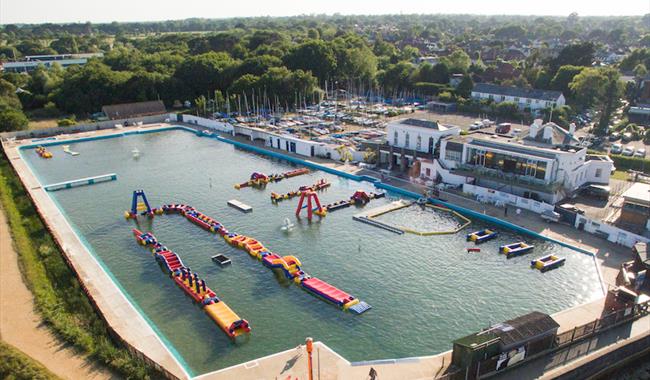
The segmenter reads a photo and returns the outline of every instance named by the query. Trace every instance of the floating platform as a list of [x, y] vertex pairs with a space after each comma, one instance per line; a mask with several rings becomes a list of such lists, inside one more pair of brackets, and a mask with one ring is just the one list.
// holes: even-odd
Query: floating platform
[[63, 145], [63, 150], [64, 152], [73, 156], [76, 156], [80, 154], [81, 153], [70, 150], [70, 146], [68, 145]]
[[359, 216], [355, 215], [352, 219], [372, 226], [373, 226], [392, 232], [400, 235], [404, 234], [404, 231], [396, 227], [369, 218], [365, 216]]
[[550, 254], [531, 261], [531, 267], [539, 270], [543, 272], [560, 267], [565, 264], [566, 258], [560, 257], [553, 254]]
[[42, 187], [47, 191], [54, 191], [76, 187], [97, 184], [95, 183], [107, 182], [117, 180], [117, 173], [110, 173], [96, 176], [83, 178], [46, 185]]
[[535, 247], [532, 245], [530, 245], [524, 242], [517, 242], [511, 244], [500, 246], [500, 252], [506, 255], [507, 258], [510, 258], [522, 255], [531, 251]]
[[466, 235], [466, 240], [469, 241], [476, 242], [474, 243], [479, 244], [495, 238], [498, 236], [498, 232], [488, 229], [483, 229], [485, 230], [476, 231]]
[[214, 262], [222, 266], [229, 264], [231, 264], [231, 260], [229, 258], [222, 254], [217, 254], [219, 255], [212, 256], [211, 259]]
[[347, 309], [356, 314], [361, 314], [366, 311], [371, 309], [373, 307], [372, 306], [363, 301], [361, 301]]
[[253, 211], [252, 207], [242, 202], [233, 199], [228, 201], [227, 200], [227, 204], [232, 207], [236, 208], [243, 212], [247, 213]]

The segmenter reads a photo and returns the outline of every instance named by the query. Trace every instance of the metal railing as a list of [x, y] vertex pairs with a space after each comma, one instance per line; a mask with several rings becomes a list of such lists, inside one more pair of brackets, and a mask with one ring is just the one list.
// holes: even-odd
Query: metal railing
[[646, 302], [634, 305], [614, 311], [588, 323], [578, 326], [573, 329], [557, 335], [555, 341], [556, 348], [561, 348], [571, 344], [576, 341], [599, 333], [610, 328], [648, 314], [650, 310], [650, 300]]
[[501, 171], [484, 167], [467, 164], [461, 164], [453, 171], [467, 172], [473, 175], [497, 181], [502, 183], [521, 186], [530, 188], [534, 190], [538, 190], [546, 192], [552, 192], [558, 190], [563, 186], [563, 182], [555, 182], [547, 183], [543, 180]]

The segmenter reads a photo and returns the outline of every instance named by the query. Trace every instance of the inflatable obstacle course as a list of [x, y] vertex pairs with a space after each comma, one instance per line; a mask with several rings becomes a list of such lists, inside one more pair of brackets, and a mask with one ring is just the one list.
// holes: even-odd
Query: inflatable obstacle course
[[517, 242], [512, 244], [504, 245], [500, 246], [499, 252], [505, 254], [507, 258], [510, 258], [522, 255], [529, 252], [533, 250], [534, 246], [528, 244], [524, 242]]
[[303, 168], [298, 169], [294, 170], [288, 172], [277, 174], [266, 175], [266, 174], [256, 172], [252, 173], [249, 180], [245, 182], [233, 186], [237, 189], [248, 187], [262, 187], [269, 183], [278, 182], [284, 179], [293, 177], [309, 173], [309, 169]]
[[153, 234], [149, 233], [145, 233], [133, 228], [133, 233], [137, 241], [144, 246], [150, 247], [155, 258], [166, 270], [171, 276], [174, 282], [188, 295], [201, 306], [208, 316], [232, 339], [251, 331], [250, 325], [245, 319], [241, 319], [226, 303], [219, 299], [214, 291], [207, 286], [204, 280], [200, 278], [196, 272], [192, 272], [190, 268], [185, 266], [178, 255], [157, 241]]
[[325, 205], [324, 208], [327, 212], [339, 210], [340, 209], [349, 207], [353, 205], [362, 206], [370, 202], [371, 200], [385, 197], [385, 193], [380, 193], [366, 192], [361, 190], [357, 190], [349, 199], [343, 200]]
[[283, 194], [279, 194], [274, 192], [271, 193], [271, 201], [275, 203], [280, 202], [280, 201], [293, 198], [297, 196], [301, 196], [303, 192], [310, 191], [320, 191], [332, 185], [324, 179], [320, 179], [320, 180], [310, 186], [302, 186], [297, 190], [291, 191], [287, 193]]
[[44, 147], [42, 146], [40, 146], [36, 148], [35, 151], [40, 157], [45, 159], [49, 159], [53, 157], [53, 154]]
[[553, 254], [550, 254], [531, 261], [531, 267], [539, 270], [543, 272], [560, 267], [565, 264], [566, 258], [562, 258]]
[[498, 233], [489, 229], [483, 229], [485, 230], [476, 231], [466, 235], [466, 239], [467, 241], [471, 241], [477, 244], [479, 244], [495, 238], [498, 236]]
[[135, 190], [133, 193], [131, 207], [130, 211], [125, 211], [124, 215], [126, 219], [135, 219], [139, 215], [153, 217], [156, 213], [160, 215], [161, 211], [156, 209], [152, 209], [143, 190]]
[[55, 191], [65, 189], [69, 189], [75, 187], [97, 184], [98, 183], [112, 181], [117, 180], [117, 173], [110, 173], [96, 176], [83, 178], [61, 182], [52, 184], [44, 185], [43, 188], [47, 191]]
[[228, 244], [244, 250], [251, 256], [261, 261], [263, 265], [271, 269], [279, 271], [288, 279], [299, 285], [308, 292], [336, 305], [344, 310], [349, 310], [355, 313], [359, 314], [369, 310], [371, 306], [349, 294], [323, 281], [309, 275], [302, 270], [302, 264], [298, 258], [292, 255], [281, 256], [273, 252], [256, 239], [229, 231], [222, 223], [200, 212], [191, 206], [180, 204], [167, 204], [158, 209], [165, 214], [180, 214], [193, 223], [210, 232], [220, 235]]

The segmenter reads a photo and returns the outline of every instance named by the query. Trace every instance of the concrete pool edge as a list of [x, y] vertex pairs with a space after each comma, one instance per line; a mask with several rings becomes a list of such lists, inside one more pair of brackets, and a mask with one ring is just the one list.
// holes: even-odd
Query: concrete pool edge
[[[43, 188], [38, 178], [27, 161], [23, 159], [21, 150], [43, 144], [29, 144], [9, 147], [3, 142], [3, 149], [15, 172], [19, 177], [38, 213], [63, 254], [64, 258], [75, 273], [82, 288], [93, 305], [114, 335], [133, 353], [147, 362], [169, 378], [190, 379], [194, 374], [184, 365], [183, 360], [178, 358], [178, 354], [165, 343], [166, 338], [162, 337], [119, 285], [113, 276], [95, 256], [63, 213], [58, 205]], [[97, 136], [93, 138], [81, 138], [87, 141], [120, 136], [119, 132], [104, 136]], [[74, 142], [80, 139], [68, 139], [48, 145], [58, 145], [65, 142]]]
[[[212, 136], [212, 138], [261, 154], [330, 173], [341, 177], [358, 181], [364, 181], [373, 183], [375, 187], [393, 192], [397, 194], [416, 199], [421, 196], [417, 193], [383, 183], [377, 178], [365, 175], [361, 176], [349, 173], [310, 161], [271, 151], [247, 144], [231, 140], [222, 136]], [[21, 145], [18, 150], [33, 148], [39, 145], [59, 145], [72, 142], [79, 142], [127, 136], [137, 134], [163, 132], [169, 130], [184, 130], [198, 135], [195, 129], [174, 124], [160, 127], [137, 127], [133, 130], [127, 131], [112, 131], [110, 135], [51, 141], [42, 144], [36, 143]], [[507, 228], [562, 245], [576, 251], [590, 255], [596, 259], [593, 253], [576, 246], [548, 237], [490, 216], [481, 214], [447, 202], [443, 202], [435, 199], [429, 199], [435, 204], [441, 204], [453, 210], [457, 210], [467, 215], [475, 212], [477, 219], [486, 220]], [[353, 364], [359, 366], [367, 364], [387, 364], [406, 359], [382, 359], [384, 360], [358, 362]], [[197, 375], [197, 378], [202, 378], [206, 375], [228, 370], [247, 363], [243, 363], [215, 371]], [[19, 151], [20, 161], [26, 165], [40, 187], [40, 182], [27, 161], [23, 159]], [[147, 322], [146, 318], [136, 305], [131, 304], [141, 316]], [[31, 196], [31, 189], [21, 176], [22, 180]], [[110, 273], [106, 273], [118, 287], [119, 285]], [[89, 249], [81, 238], [77, 236], [84, 248]], [[598, 273], [602, 286], [602, 278], [598, 267]], [[122, 295], [126, 297], [128, 302], [128, 297], [121, 288]], [[431, 357], [445, 355], [448, 351]], [[9, 158], [14, 166], [15, 158]], [[162, 342], [166, 349], [170, 350], [169, 346]], [[429, 356], [419, 356], [419, 360]], [[186, 373], [187, 377], [192, 377], [190, 373]], [[343, 360], [348, 363], [348, 361], [336, 354]], [[55, 204], [57, 202], [48, 197]], [[70, 226], [75, 234], [74, 227]], [[96, 257], [90, 252], [93, 257], [97, 261]], [[322, 347], [328, 347], [322, 343]], [[49, 219], [42, 215], [44, 219]], [[97, 263], [102, 266], [101, 262]]]

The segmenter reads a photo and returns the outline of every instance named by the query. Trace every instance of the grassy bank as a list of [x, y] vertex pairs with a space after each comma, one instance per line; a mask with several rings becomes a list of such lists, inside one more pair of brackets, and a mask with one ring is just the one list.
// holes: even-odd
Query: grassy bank
[[127, 378], [138, 379], [147, 379], [156, 373], [141, 360], [130, 354], [128, 350], [111, 339], [106, 325], [93, 308], [81, 287], [76, 276], [67, 264], [52, 237], [46, 229], [21, 183], [3, 152], [0, 156], [0, 202], [6, 214], [19, 259], [19, 264], [27, 285], [33, 294], [37, 310], [44, 320], [60, 338], [76, 347], [91, 357]]
[[58, 380], [60, 378], [45, 368], [41, 364], [14, 347], [0, 340], [0, 379], [31, 380]]

